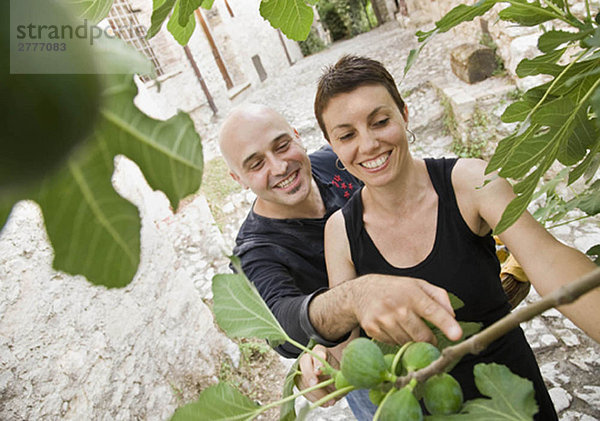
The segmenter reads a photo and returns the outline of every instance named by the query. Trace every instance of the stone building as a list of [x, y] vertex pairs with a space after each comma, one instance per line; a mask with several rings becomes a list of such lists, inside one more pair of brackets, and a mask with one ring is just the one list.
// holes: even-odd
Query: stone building
[[243, 96], [244, 92], [250, 90], [302, 58], [302, 54], [297, 43], [288, 39], [260, 16], [259, 9], [260, 0], [216, 0], [210, 10], [198, 9], [194, 12], [196, 28], [187, 45], [182, 47], [168, 31], [165, 22], [159, 33], [149, 40], [145, 40], [145, 34], [150, 25], [152, 2], [147, 0], [115, 0], [107, 21], [117, 35], [134, 46], [152, 60], [157, 74], [155, 78], [141, 77], [137, 80], [140, 91], [135, 104], [152, 117], [166, 119], [174, 115], [179, 109], [191, 115], [198, 129], [210, 122], [213, 115], [226, 113], [237, 99]]

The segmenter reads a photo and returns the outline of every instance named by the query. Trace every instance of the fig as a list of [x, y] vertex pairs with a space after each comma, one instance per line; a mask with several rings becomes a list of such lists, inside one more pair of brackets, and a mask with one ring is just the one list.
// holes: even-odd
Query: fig
[[403, 353], [401, 359], [402, 366], [409, 372], [421, 369], [429, 365], [441, 355], [440, 351], [432, 344], [425, 342], [418, 342], [410, 345]]
[[423, 401], [428, 411], [433, 415], [447, 415], [456, 413], [462, 408], [463, 402], [463, 393], [459, 383], [453, 377], [447, 373], [444, 373], [434, 376], [426, 380], [424, 387]]
[[335, 377], [335, 388], [338, 390], [350, 386], [350, 384], [344, 376], [342, 372], [338, 371]]
[[349, 383], [358, 388], [372, 389], [381, 383], [385, 379], [386, 369], [386, 365], [383, 354], [378, 346], [373, 342], [366, 338], [357, 338], [347, 345], [342, 354], [341, 371]]
[[405, 387], [391, 394], [386, 400], [381, 408], [379, 420], [384, 421], [419, 421], [423, 420], [423, 416], [421, 408], [417, 400], [410, 389]]

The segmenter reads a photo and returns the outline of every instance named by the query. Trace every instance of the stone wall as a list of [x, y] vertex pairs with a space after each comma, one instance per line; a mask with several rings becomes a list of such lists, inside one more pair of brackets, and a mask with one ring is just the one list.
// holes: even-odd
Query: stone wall
[[77, 420], [167, 420], [179, 405], [196, 397], [199, 390], [216, 381], [221, 359], [227, 356], [235, 362], [240, 360], [238, 347], [215, 328], [211, 312], [202, 299], [211, 293], [205, 289], [213, 273], [226, 271], [226, 259], [222, 255], [221, 239], [204, 198], [198, 195], [174, 215], [164, 194], [150, 190], [136, 165], [121, 156], [113, 181], [119, 192], [139, 208], [142, 220], [140, 266], [131, 284], [119, 290], [91, 285], [85, 278], [54, 271], [51, 266], [53, 253], [45, 232], [41, 212], [34, 202], [19, 202], [0, 236], [0, 420], [70, 419]]

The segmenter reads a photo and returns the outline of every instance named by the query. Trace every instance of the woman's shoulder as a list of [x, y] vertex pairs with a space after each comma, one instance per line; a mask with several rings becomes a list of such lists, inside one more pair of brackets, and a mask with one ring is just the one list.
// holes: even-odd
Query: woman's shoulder
[[342, 212], [342, 209], [339, 209], [333, 213], [327, 220], [325, 229], [327, 230], [336, 229], [336, 230], [341, 228], [344, 227], [344, 216]]
[[457, 161], [452, 172], [452, 183], [455, 190], [467, 189], [472, 192], [473, 188], [478, 188], [483, 186], [486, 180], [492, 180], [494, 176], [490, 174], [486, 175], [485, 171], [488, 163], [483, 160], [474, 158], [462, 158], [457, 160]]

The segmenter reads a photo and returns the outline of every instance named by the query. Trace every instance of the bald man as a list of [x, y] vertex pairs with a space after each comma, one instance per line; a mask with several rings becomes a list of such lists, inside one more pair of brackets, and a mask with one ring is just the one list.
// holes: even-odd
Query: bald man
[[[337, 158], [329, 146], [307, 155], [298, 134], [280, 114], [265, 105], [247, 104], [233, 111], [222, 125], [219, 141], [221, 152], [229, 167], [231, 176], [245, 188], [251, 189], [258, 196], [237, 235], [234, 254], [241, 259], [243, 271], [254, 285], [288, 335], [304, 345], [312, 338], [326, 346], [337, 345], [353, 329], [368, 321], [370, 326], [398, 326], [391, 336], [395, 342], [402, 343], [408, 340], [433, 340], [432, 332], [415, 325], [414, 319], [425, 317], [445, 332], [448, 337], [458, 339], [462, 333], [456, 321], [445, 291], [418, 279], [403, 278], [400, 283], [396, 277], [375, 274], [362, 276], [329, 290], [324, 257], [324, 226], [329, 216], [343, 206], [361, 183], [336, 163]], [[284, 357], [296, 357], [300, 351], [287, 342], [275, 349]], [[376, 339], [389, 341], [389, 336], [379, 338], [377, 330], [366, 332]], [[388, 306], [380, 305], [385, 300]]]
[[[220, 135], [220, 148], [234, 179], [245, 188], [250, 188], [258, 197], [239, 231], [233, 253], [242, 260], [242, 267], [282, 326], [293, 339], [306, 344], [311, 336], [319, 338], [308, 319], [307, 307], [312, 296], [326, 289], [328, 284], [323, 251], [323, 235], [325, 222], [329, 216], [343, 205], [360, 184], [352, 175], [335, 167], [336, 156], [329, 146], [308, 156], [300, 142], [299, 135], [280, 114], [267, 107], [251, 104], [232, 112], [223, 125]], [[300, 351], [288, 343], [275, 349], [285, 357], [296, 357]], [[332, 345], [322, 337], [319, 342]]]

